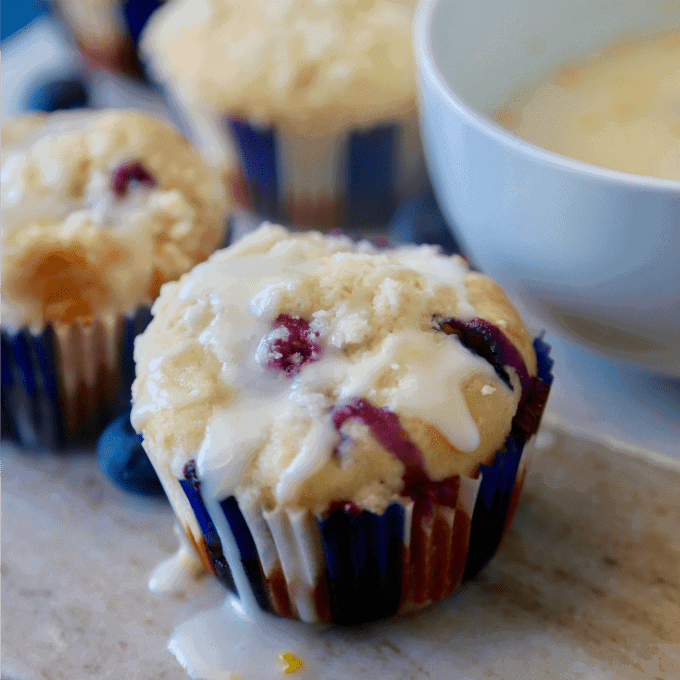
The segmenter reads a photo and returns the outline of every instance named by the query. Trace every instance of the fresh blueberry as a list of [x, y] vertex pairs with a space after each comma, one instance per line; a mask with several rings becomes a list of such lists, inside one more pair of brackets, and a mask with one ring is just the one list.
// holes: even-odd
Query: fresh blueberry
[[86, 82], [77, 75], [69, 78], [57, 79], [46, 82], [40, 82], [32, 86], [26, 95], [25, 106], [26, 110], [36, 110], [48, 112], [67, 109], [72, 109], [88, 107], [89, 99]]
[[133, 429], [130, 423], [130, 412], [128, 411], [117, 417], [104, 431], [97, 442], [97, 452], [101, 469], [115, 485], [128, 492], [144, 495], [153, 496], [163, 495], [164, 491], [156, 473], [141, 444], [141, 439]]
[[443, 216], [431, 191], [428, 191], [407, 201], [398, 207], [390, 221], [388, 234], [390, 239], [394, 241], [421, 244], [439, 245], [446, 254], [459, 253], [460, 249], [453, 236]]

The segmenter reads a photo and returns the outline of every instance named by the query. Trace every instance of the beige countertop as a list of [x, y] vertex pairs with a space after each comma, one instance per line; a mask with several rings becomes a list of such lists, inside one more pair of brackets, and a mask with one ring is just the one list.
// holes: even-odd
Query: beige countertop
[[[416, 615], [354, 629], [328, 628], [315, 637], [322, 642], [320, 678], [350, 678], [365, 674], [399, 679], [502, 678], [599, 678], [672, 680], [680, 677], [680, 465], [669, 459], [666, 464], [571, 435], [551, 426], [543, 430], [518, 512], [498, 555], [481, 574], [443, 602]], [[31, 456], [3, 446], [2, 516], [2, 661], [5, 680], [113, 678], [183, 680], [188, 676], [165, 646], [176, 626], [220, 602], [225, 592], [209, 579], [190, 583], [180, 592], [163, 596], [154, 595], [145, 587], [152, 568], [175, 550], [172, 515], [165, 503], [131, 497], [110, 486], [91, 455]], [[262, 675], [285, 678], [280, 668], [268, 668]]]

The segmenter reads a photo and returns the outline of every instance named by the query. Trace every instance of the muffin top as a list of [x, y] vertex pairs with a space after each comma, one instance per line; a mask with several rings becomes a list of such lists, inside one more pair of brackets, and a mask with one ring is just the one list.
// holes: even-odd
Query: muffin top
[[41, 325], [46, 322], [81, 322], [103, 314], [124, 312], [153, 300], [164, 282], [175, 279], [212, 253], [222, 243], [227, 206], [223, 185], [185, 139], [168, 124], [136, 111], [111, 111], [27, 115], [2, 121], [2, 304], [3, 326]]
[[[133, 389], [132, 425], [144, 436], [144, 445], [161, 476], [181, 478], [195, 476], [218, 496], [250, 496], [270, 507], [305, 508], [320, 512], [341, 501], [380, 512], [393, 500], [456, 475], [475, 476], [480, 462], [489, 462], [508, 437], [520, 398], [537, 366], [529, 332], [501, 288], [481, 274], [470, 271], [462, 258], [443, 256], [432, 246], [408, 246], [380, 250], [367, 242], [316, 233], [291, 234], [282, 227], [266, 223], [238, 243], [217, 253], [178, 281], [165, 285], [153, 308], [154, 319], [135, 345], [137, 376]], [[475, 342], [493, 336], [505, 350], [489, 354]], [[516, 368], [498, 360], [514, 353]]]
[[344, 128], [384, 119], [393, 119], [415, 111], [415, 81], [411, 31], [415, 0], [177, 0], [154, 14], [144, 33], [141, 48], [160, 79], [167, 79], [190, 100], [203, 103], [232, 115], [279, 125], [292, 131], [309, 135], [333, 133]]

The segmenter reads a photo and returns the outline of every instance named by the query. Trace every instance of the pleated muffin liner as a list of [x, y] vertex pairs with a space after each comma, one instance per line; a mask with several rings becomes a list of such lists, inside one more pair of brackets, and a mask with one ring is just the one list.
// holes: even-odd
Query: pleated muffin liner
[[129, 405], [135, 370], [133, 355], [134, 338], [145, 329], [151, 319], [150, 306], [141, 306], [127, 315], [112, 315], [86, 323], [51, 323], [40, 329], [25, 327], [15, 330], [1, 329], [2, 397], [2, 436], [28, 448], [64, 449], [92, 444], [110, 420]]
[[226, 183], [236, 203], [258, 217], [298, 228], [313, 228], [325, 231], [333, 228], [354, 229], [385, 226], [400, 203], [424, 190], [428, 183], [417, 117], [415, 113], [390, 120], [359, 126], [328, 136], [314, 137], [297, 134], [273, 126], [214, 112], [191, 101], [164, 75], [162, 66], [153, 58], [147, 65], [165, 93], [174, 116], [183, 122], [182, 128], [209, 163], [221, 169]]
[[247, 120], [226, 116], [223, 120], [223, 129], [236, 153], [236, 195], [246, 208], [269, 219], [302, 227], [326, 229], [336, 227], [379, 226], [387, 223], [399, 202], [425, 188], [426, 178], [416, 115], [342, 131], [335, 135], [315, 138], [296, 134], [277, 127], [264, 127]]
[[[473, 577], [496, 551], [515, 510], [533, 448], [533, 434], [515, 428], [489, 465], [481, 464], [476, 478], [457, 476], [455, 503], [438, 504], [425, 497], [392, 502], [381, 514], [350, 507], [340, 507], [322, 515], [307, 510], [267, 509], [251, 498], [229, 496], [218, 504], [223, 517], [213, 518], [201, 494], [201, 483], [196, 478], [167, 480], [180, 486], [168, 495], [182, 527], [208, 568], [228, 589], [237, 592], [229, 560], [240, 559], [252, 593], [259, 607], [266, 612], [310, 622], [363, 623], [419, 609], [453, 592], [465, 578]], [[552, 381], [549, 347], [539, 339], [534, 341], [538, 359], [538, 379], [547, 392]], [[240, 554], [225, 555], [217, 527], [226, 519]], [[538, 428], [544, 400], [534, 430]]]

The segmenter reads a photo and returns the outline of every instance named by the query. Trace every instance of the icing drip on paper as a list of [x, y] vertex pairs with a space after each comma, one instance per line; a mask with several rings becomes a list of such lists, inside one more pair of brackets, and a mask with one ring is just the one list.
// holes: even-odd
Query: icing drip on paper
[[180, 542], [176, 553], [156, 566], [149, 578], [148, 585], [149, 590], [154, 593], [163, 593], [179, 591], [185, 587], [191, 579], [196, 579], [206, 572], [195, 552], [193, 547], [189, 545], [182, 531], [176, 523], [172, 529]]

